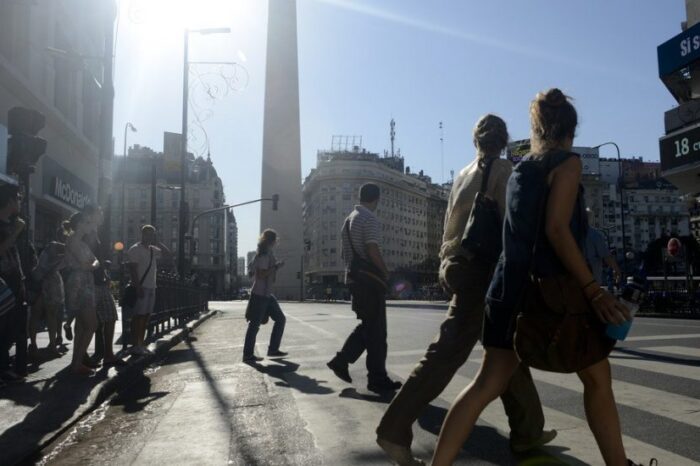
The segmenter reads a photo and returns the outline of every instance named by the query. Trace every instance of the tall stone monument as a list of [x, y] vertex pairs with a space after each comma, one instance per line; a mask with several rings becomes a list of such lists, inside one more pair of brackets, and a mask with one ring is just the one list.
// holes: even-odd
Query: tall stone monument
[[278, 211], [273, 211], [270, 202], [261, 204], [261, 229], [272, 228], [278, 232], [280, 241], [276, 251], [277, 260], [285, 260], [285, 266], [278, 271], [274, 292], [279, 299], [299, 299], [301, 294], [301, 270], [303, 247], [299, 99], [296, 16], [296, 0], [269, 0], [263, 142], [262, 173], [262, 197], [268, 198], [279, 193]]

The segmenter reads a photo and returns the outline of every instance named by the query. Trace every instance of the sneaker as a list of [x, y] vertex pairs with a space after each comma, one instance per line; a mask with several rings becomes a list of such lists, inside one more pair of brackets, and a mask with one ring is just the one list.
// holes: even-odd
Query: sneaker
[[73, 340], [73, 334], [71, 326], [67, 323], [66, 322], [63, 326], [64, 331], [66, 336], [66, 340], [71, 341]]
[[92, 369], [84, 365], [79, 366], [81, 367], [71, 369], [74, 375], [83, 376], [93, 376], [95, 373]]
[[[631, 460], [628, 459], [628, 466], [647, 466], [643, 463], [636, 463]], [[649, 466], [658, 466], [658, 461], [656, 458], [652, 458], [649, 463]]]
[[283, 357], [288, 355], [288, 352], [285, 352], [278, 350], [274, 351], [268, 351], [267, 356], [270, 357]]
[[258, 362], [263, 360], [264, 358], [253, 355], [248, 355], [250, 356], [244, 356], [242, 360], [245, 363], [253, 363]]
[[379, 393], [383, 392], [396, 391], [400, 389], [402, 385], [402, 383], [398, 381], [393, 381], [387, 377], [386, 379], [378, 381], [369, 382], [367, 386], [368, 390], [374, 392]]
[[538, 448], [552, 441], [557, 435], [557, 431], [553, 429], [543, 431], [540, 437], [536, 439], [529, 441], [515, 441], [511, 440], [510, 445], [511, 449], [516, 453], [522, 453], [533, 449]]
[[414, 457], [410, 448], [389, 441], [378, 437], [376, 440], [377, 443], [392, 460], [400, 466], [424, 466], [427, 464], [418, 458]]
[[327, 367], [332, 370], [335, 375], [342, 380], [348, 383], [353, 383], [349, 373], [349, 365], [345, 362], [341, 361], [337, 356], [327, 363]]

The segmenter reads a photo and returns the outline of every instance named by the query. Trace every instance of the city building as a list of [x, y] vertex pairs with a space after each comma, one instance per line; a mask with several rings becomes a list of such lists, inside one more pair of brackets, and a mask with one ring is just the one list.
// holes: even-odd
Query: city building
[[240, 288], [238, 254], [238, 229], [235, 217], [232, 210], [224, 210], [226, 230], [226, 243], [224, 247], [226, 258], [225, 268], [226, 286], [227, 292], [234, 292]]
[[381, 188], [381, 197], [377, 213], [382, 225], [382, 253], [387, 266], [404, 285], [414, 289], [437, 283], [438, 254], [442, 238], [443, 225], [449, 189], [435, 184], [421, 171], [414, 175], [408, 166], [404, 168], [404, 159], [399, 155], [381, 157], [352, 144], [348, 147], [335, 147], [331, 150], [317, 152], [317, 165], [306, 178], [303, 185], [304, 240], [306, 244], [305, 272], [308, 294], [343, 283], [345, 268], [341, 253], [341, 237], [344, 219], [359, 202], [359, 187], [366, 182], [376, 183]]
[[[114, 157], [114, 188], [111, 206], [112, 210], [111, 237], [116, 241], [123, 241], [128, 247], [139, 240], [141, 226], [150, 222], [155, 225], [159, 233], [159, 239], [176, 255], [180, 217], [180, 191], [179, 134], [164, 133], [164, 153], [136, 145], [129, 149], [127, 157]], [[233, 214], [227, 214], [224, 210], [201, 216], [193, 226], [194, 218], [206, 210], [223, 206], [225, 201], [222, 183], [209, 157], [206, 159], [187, 154], [187, 181], [186, 198], [188, 214], [186, 220], [187, 230], [192, 232], [192, 239], [185, 246], [188, 261], [199, 282], [209, 285], [214, 296], [230, 292], [231, 281], [226, 279], [233, 269], [229, 257], [236, 257], [237, 235]], [[226, 248], [234, 249], [232, 256]]]
[[[60, 222], [89, 203], [98, 202], [100, 168], [104, 174], [112, 153], [100, 155], [106, 143], [111, 150], [111, 118], [112, 109], [111, 82], [104, 82], [108, 73], [103, 71], [102, 57], [108, 48], [111, 68], [111, 46], [114, 24], [115, 6], [112, 0], [59, 0], [50, 2], [0, 1], [0, 172], [5, 173], [7, 157], [7, 115], [10, 108], [19, 106], [37, 110], [46, 116], [46, 125], [39, 133], [49, 144], [30, 179], [31, 193], [29, 198], [30, 234], [39, 248], [52, 238]], [[104, 134], [104, 125], [108, 125], [108, 135]], [[105, 100], [105, 92], [111, 93]]]
[[246, 276], [246, 262], [245, 257], [238, 257], [237, 262], [238, 266], [237, 271], [239, 277], [242, 277]]

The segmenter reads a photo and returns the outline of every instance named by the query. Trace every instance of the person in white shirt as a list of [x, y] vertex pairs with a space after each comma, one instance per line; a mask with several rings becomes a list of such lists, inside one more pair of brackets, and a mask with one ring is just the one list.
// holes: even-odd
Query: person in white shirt
[[135, 304], [131, 310], [132, 314], [131, 325], [132, 352], [136, 354], [146, 354], [150, 352], [144, 345], [145, 334], [149, 318], [154, 308], [156, 295], [157, 261], [164, 255], [170, 256], [170, 250], [164, 245], [157, 241], [155, 227], [151, 225], [144, 225], [141, 230], [142, 238], [140, 242], [133, 245], [127, 252], [128, 264], [132, 284], [136, 287], [138, 298]]

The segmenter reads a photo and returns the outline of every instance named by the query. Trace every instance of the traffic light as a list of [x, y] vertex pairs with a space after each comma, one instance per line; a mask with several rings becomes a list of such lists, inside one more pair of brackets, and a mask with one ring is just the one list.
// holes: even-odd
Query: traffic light
[[8, 141], [7, 168], [7, 172], [11, 174], [24, 175], [32, 173], [39, 158], [45, 153], [47, 146], [47, 141], [44, 139], [35, 135], [45, 126], [45, 116], [41, 113], [35, 110], [21, 107], [12, 107], [8, 113], [8, 130], [10, 137]]
[[273, 211], [277, 211], [278, 210], [279, 194], [273, 194], [272, 197], [272, 203], [273, 203], [272, 207]]

